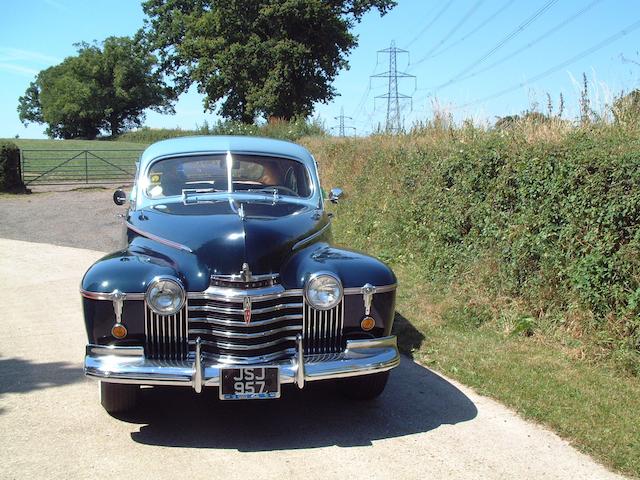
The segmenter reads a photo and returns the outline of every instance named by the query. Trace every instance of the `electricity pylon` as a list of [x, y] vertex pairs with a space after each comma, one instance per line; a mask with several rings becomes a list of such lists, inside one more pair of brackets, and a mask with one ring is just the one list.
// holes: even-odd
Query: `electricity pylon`
[[403, 94], [398, 92], [398, 79], [407, 78], [413, 78], [415, 83], [415, 76], [404, 72], [397, 71], [397, 58], [398, 54], [410, 54], [407, 50], [400, 49], [395, 47], [395, 42], [392, 41], [390, 47], [377, 52], [377, 54], [383, 53], [389, 55], [389, 70], [379, 74], [371, 75], [371, 78], [388, 78], [388, 93], [376, 96], [375, 98], [382, 98], [387, 100], [386, 124], [385, 128], [388, 133], [399, 133], [402, 128], [402, 123], [400, 107], [400, 101], [409, 99], [412, 107], [412, 96]]

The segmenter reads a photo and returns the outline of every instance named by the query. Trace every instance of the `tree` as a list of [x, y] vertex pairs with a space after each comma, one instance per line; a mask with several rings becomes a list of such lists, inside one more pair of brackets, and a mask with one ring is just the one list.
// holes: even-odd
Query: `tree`
[[149, 108], [159, 111], [172, 111], [172, 102], [175, 98], [175, 93], [163, 83], [162, 77], [155, 67], [157, 59], [143, 50], [139, 43], [127, 37], [109, 37], [100, 45], [83, 43], [78, 45], [78, 55], [66, 58], [61, 64], [42, 70], [19, 99], [18, 111], [20, 120], [24, 123], [32, 122], [47, 124], [47, 133], [50, 137], [67, 138], [94, 138], [102, 131], [107, 131], [112, 135], [116, 135], [130, 128], [141, 125], [144, 120], [144, 110]]
[[159, 56], [163, 72], [172, 78], [181, 92], [196, 82], [199, 92], [205, 95], [204, 110], [213, 111], [220, 100], [219, 113], [229, 119], [251, 123], [259, 116], [289, 119], [312, 114], [314, 102], [328, 102], [337, 94], [331, 83], [341, 69], [348, 68], [347, 55], [357, 44], [357, 37], [350, 32], [366, 12], [375, 9], [382, 15], [395, 6], [395, 0], [145, 0], [142, 5], [147, 18], [140, 35]]

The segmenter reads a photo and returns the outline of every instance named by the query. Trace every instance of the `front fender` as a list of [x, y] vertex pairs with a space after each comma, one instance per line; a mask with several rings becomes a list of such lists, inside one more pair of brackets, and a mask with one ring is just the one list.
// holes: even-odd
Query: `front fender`
[[330, 272], [339, 277], [345, 289], [344, 304], [344, 330], [347, 338], [365, 338], [359, 324], [366, 314], [364, 297], [360, 289], [368, 283], [379, 288], [378, 292], [374, 294], [369, 314], [376, 320], [376, 327], [369, 333], [377, 337], [390, 335], [395, 313], [395, 286], [397, 281], [392, 269], [379, 260], [355, 251], [333, 247], [326, 243], [317, 243], [293, 255], [283, 267], [281, 271], [283, 285], [288, 289], [304, 288], [305, 283], [311, 274], [323, 271]]
[[310, 246], [293, 255], [281, 269], [282, 281], [286, 288], [303, 288], [308, 277], [313, 273], [321, 271], [328, 271], [337, 275], [341, 280], [344, 288], [362, 287], [366, 283], [378, 286], [396, 284], [396, 278], [391, 268], [376, 258], [351, 250], [332, 247], [327, 243], [321, 242]]
[[154, 277], [161, 275], [167, 275], [180, 278], [178, 273], [170, 262], [165, 261], [161, 258], [148, 255], [137, 255], [125, 249], [105, 256], [92, 265], [87, 271], [82, 279], [81, 288], [86, 291], [100, 293], [109, 293], [115, 290], [130, 293], [144, 293]]

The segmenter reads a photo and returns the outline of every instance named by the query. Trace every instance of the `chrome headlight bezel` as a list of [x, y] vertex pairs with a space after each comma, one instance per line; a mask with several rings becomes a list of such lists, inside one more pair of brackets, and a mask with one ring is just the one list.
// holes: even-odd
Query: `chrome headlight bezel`
[[[158, 315], [167, 316], [176, 314], [182, 309], [186, 301], [186, 292], [181, 282], [176, 277], [162, 276], [158, 276], [150, 283], [145, 294], [145, 302], [152, 311]], [[160, 292], [167, 288], [173, 290], [174, 297], [170, 308], [163, 308], [158, 306], [154, 297], [158, 292], [158, 288], [162, 288]]]
[[[314, 309], [325, 311], [336, 307], [343, 300], [344, 290], [341, 282], [337, 275], [331, 272], [317, 272], [311, 275], [310, 275], [305, 284], [304, 291], [304, 296], [307, 303]], [[330, 303], [321, 304], [316, 302], [317, 297], [314, 297], [312, 289], [322, 280], [330, 280], [334, 282], [335, 290], [336, 294], [334, 295], [335, 299]]]

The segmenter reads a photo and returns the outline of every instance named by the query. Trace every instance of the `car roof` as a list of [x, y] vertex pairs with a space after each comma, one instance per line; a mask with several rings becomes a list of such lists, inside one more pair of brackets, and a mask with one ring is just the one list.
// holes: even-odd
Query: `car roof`
[[155, 158], [181, 154], [196, 153], [223, 153], [228, 151], [238, 153], [272, 155], [292, 158], [300, 160], [310, 167], [313, 165], [313, 156], [303, 147], [291, 142], [260, 137], [242, 136], [189, 136], [169, 139], [157, 142], [149, 146], [143, 153], [141, 157], [141, 166], [143, 167]]

